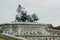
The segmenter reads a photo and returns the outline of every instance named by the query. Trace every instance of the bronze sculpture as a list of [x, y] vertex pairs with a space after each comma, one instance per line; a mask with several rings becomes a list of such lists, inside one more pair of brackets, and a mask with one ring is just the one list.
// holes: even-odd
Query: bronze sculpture
[[[39, 19], [35, 13], [31, 15], [27, 15], [27, 11], [25, 11], [25, 8], [21, 7], [21, 5], [18, 5], [18, 7], [17, 10], [16, 10], [18, 14], [16, 15], [16, 19], [15, 20], [19, 22], [35, 22], [35, 21], [38, 21]], [[24, 11], [23, 11], [24, 10]]]

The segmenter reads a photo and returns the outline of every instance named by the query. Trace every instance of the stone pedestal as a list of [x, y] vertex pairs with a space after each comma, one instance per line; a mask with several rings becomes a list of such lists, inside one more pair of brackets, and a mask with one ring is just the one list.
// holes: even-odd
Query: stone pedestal
[[5, 34], [18, 35], [28, 35], [33, 34], [31, 35], [36, 34], [36, 35], [39, 34], [43, 35], [47, 34], [47, 29], [46, 31], [47, 25], [46, 24], [42, 24], [33, 22], [15, 22], [11, 23], [1, 24], [3, 26], [1, 26], [3, 30], [4, 35]]

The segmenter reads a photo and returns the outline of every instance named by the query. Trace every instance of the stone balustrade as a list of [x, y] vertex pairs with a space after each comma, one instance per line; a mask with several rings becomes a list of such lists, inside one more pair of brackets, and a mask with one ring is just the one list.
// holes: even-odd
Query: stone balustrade
[[19, 36], [24, 37], [29, 40], [60, 40], [60, 35], [21, 35]]

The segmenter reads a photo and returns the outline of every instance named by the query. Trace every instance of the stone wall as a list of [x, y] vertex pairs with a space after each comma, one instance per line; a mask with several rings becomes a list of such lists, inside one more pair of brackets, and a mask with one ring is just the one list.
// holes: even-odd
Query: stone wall
[[2, 29], [4, 34], [5, 34], [18, 35], [30, 35], [35, 34], [36, 35], [38, 34], [41, 35], [39, 34], [43, 35], [47, 35], [48, 33], [46, 29], [49, 27], [45, 24], [36, 23], [26, 22], [14, 22], [12, 23], [1, 24]]

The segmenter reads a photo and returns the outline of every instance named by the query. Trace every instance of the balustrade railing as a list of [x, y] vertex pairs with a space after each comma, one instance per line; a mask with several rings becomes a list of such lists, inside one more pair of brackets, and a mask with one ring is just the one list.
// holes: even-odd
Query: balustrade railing
[[60, 35], [20, 35], [20, 36], [29, 40], [60, 40]]

